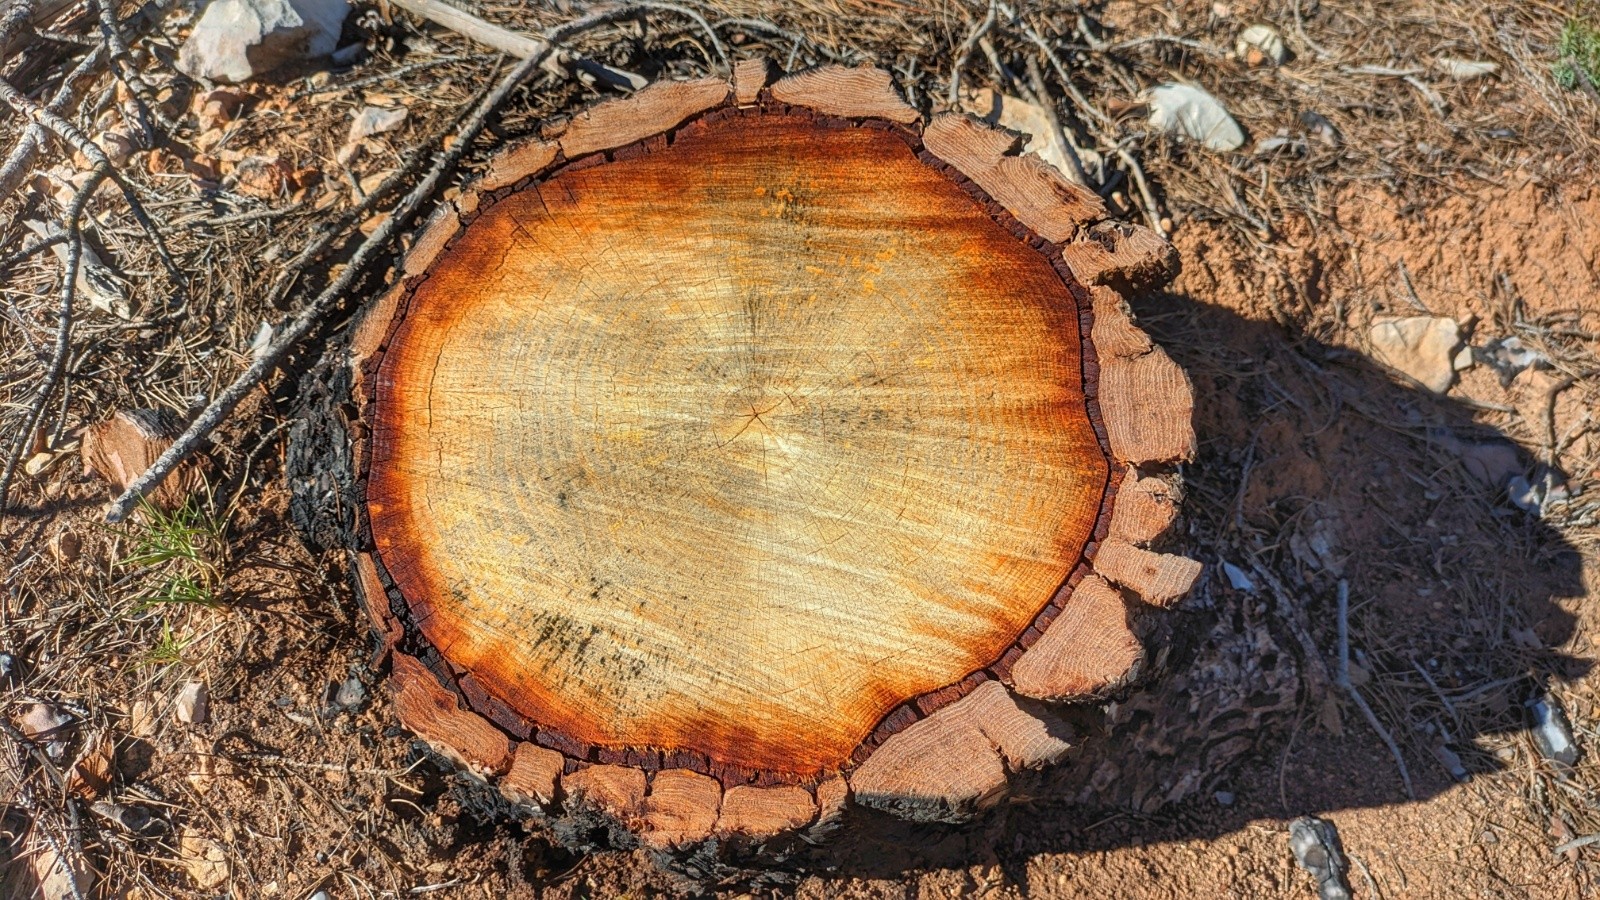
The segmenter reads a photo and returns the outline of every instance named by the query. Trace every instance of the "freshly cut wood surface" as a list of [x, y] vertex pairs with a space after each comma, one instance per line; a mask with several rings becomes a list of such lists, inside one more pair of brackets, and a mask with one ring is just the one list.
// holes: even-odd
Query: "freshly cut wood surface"
[[[891, 710], [994, 663], [1013, 645], [1079, 560], [1100, 512], [1109, 464], [1088, 419], [1076, 302], [1046, 258], [999, 227], [983, 207], [884, 128], [832, 128], [807, 117], [765, 114], [690, 125], [669, 143], [601, 165], [567, 169], [489, 206], [432, 264], [387, 342], [374, 389], [368, 509], [374, 542], [418, 629], [451, 663], [540, 729], [580, 746], [696, 753], [714, 763], [803, 780], [840, 769]], [[562, 778], [565, 787], [637, 812], [643, 796], [602, 765]], [[1005, 773], [987, 737], [969, 726], [993, 763], [968, 762]], [[867, 763], [941, 715], [937, 712], [883, 745]], [[985, 774], [968, 804], [998, 791]]]
[[515, 749], [509, 770], [499, 784], [499, 789], [505, 797], [515, 803], [533, 806], [544, 807], [554, 803], [557, 796], [557, 786], [564, 767], [564, 759], [558, 752], [527, 743], [519, 743]]
[[1137, 545], [1147, 544], [1165, 533], [1177, 518], [1178, 502], [1173, 487], [1163, 480], [1152, 477], [1136, 478], [1130, 473], [1122, 482], [1116, 497], [1109, 528], [1109, 536]]
[[1104, 412], [1110, 448], [1117, 461], [1136, 463], [1184, 461], [1193, 458], [1195, 441], [1192, 419], [1193, 394], [1186, 373], [1133, 322], [1125, 300], [1113, 289], [1097, 285], [1091, 292], [1094, 313], [1093, 340], [1100, 358], [1100, 403]]
[[[164, 410], [144, 409], [118, 410], [111, 418], [85, 428], [80, 453], [86, 468], [103, 478], [120, 492], [146, 471], [182, 431], [182, 425], [176, 416]], [[198, 464], [191, 462], [184, 465], [149, 495], [150, 502], [159, 507], [169, 509], [181, 506], [189, 496], [201, 487], [203, 481]]]
[[1125, 541], [1113, 538], [1106, 541], [1101, 547], [1095, 560], [1096, 570], [1108, 580], [1121, 585], [1137, 593], [1145, 602], [1158, 606], [1170, 605], [1186, 595], [1201, 572], [1202, 566], [1200, 562], [1186, 557], [1140, 549]]
[[718, 781], [706, 775], [683, 769], [668, 769], [657, 773], [651, 783], [645, 806], [646, 839], [653, 845], [668, 847], [684, 845], [705, 839], [717, 825], [722, 796], [722, 787]]
[[625, 145], [649, 137], [723, 101], [729, 94], [730, 84], [721, 78], [703, 78], [684, 82], [656, 82], [628, 97], [600, 104], [574, 118], [560, 137], [560, 149], [569, 159]]
[[717, 830], [725, 834], [738, 834], [758, 839], [793, 831], [811, 823], [816, 816], [817, 804], [811, 792], [802, 787], [787, 785], [760, 787], [741, 785], [730, 789], [724, 794]]

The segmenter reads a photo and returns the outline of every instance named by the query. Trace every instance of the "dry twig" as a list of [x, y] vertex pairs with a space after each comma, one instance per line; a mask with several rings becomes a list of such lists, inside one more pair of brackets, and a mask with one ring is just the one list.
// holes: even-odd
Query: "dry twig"
[[209, 434], [229, 416], [239, 403], [287, 357], [288, 353], [344, 300], [347, 291], [433, 194], [447, 174], [453, 170], [488, 123], [488, 119], [526, 78], [543, 63], [558, 41], [628, 14], [632, 7], [622, 7], [591, 14], [548, 32], [543, 49], [521, 61], [478, 105], [460, 127], [449, 150], [439, 155], [421, 182], [399, 202], [388, 218], [360, 245], [341, 274], [308, 305], [277, 330], [277, 337], [236, 380], [221, 392], [159, 458], [107, 509], [107, 522], [122, 522], [144, 495], [159, 485], [176, 467], [196, 451]]

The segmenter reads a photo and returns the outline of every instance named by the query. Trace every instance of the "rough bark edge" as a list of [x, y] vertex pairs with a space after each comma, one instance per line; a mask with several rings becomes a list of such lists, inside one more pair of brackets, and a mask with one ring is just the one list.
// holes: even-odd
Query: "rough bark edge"
[[1092, 191], [1071, 181], [1036, 155], [1019, 155], [1018, 136], [995, 128], [965, 113], [947, 113], [935, 116], [923, 132], [924, 143], [932, 153], [956, 168], [1010, 210], [1017, 219], [1048, 241], [1059, 243], [1070, 240], [1083, 228], [1105, 217], [1106, 209], [1102, 199]]
[[894, 85], [891, 75], [884, 70], [868, 66], [854, 68], [835, 65], [826, 65], [786, 75], [774, 82], [769, 89], [773, 99], [784, 104], [809, 108], [827, 115], [851, 118], [873, 118], [886, 120], [903, 125], [910, 125], [920, 120], [920, 114], [903, 100]]
[[[643, 839], [653, 849], [679, 848], [717, 836], [759, 842], [797, 829], [814, 838], [836, 827], [851, 799], [853, 786], [837, 774], [798, 787], [769, 784], [757, 774], [718, 770], [694, 754], [563, 746], [558, 736], [541, 745], [527, 741], [543, 734], [489, 696], [469, 676], [456, 673], [436, 653], [427, 666], [441, 691], [466, 702], [454, 712], [518, 738], [492, 766], [477, 765], [491, 774], [506, 771], [501, 793], [518, 804], [553, 810], [564, 801], [572, 815], [595, 815]], [[1067, 607], [1075, 586], [1092, 574], [1091, 563], [1112, 526], [1122, 469], [1113, 467], [1085, 557], [1012, 648], [993, 665], [891, 712], [856, 752], [846, 770], [850, 781], [865, 781], [864, 802], [925, 821], [960, 821], [1004, 796], [1006, 782], [990, 792], [986, 775], [975, 782], [980, 790], [953, 798], [925, 789], [898, 797], [874, 780], [898, 758], [909, 772], [932, 770], [914, 749], [923, 745], [912, 732], [947, 731], [972, 744], [977, 762], [989, 773], [989, 755], [1000, 764], [1001, 775], [1058, 761], [1070, 746], [1050, 732], [1055, 716], [1003, 687], [1014, 667]], [[558, 141], [525, 141], [496, 156], [487, 176], [438, 212], [422, 230], [404, 264], [402, 280], [375, 303], [352, 337], [350, 359], [357, 381], [358, 417], [371, 401], [371, 378], [387, 339], [432, 260], [485, 205], [567, 165], [593, 165], [669, 140], [673, 131], [730, 115], [802, 113], [777, 101], [771, 88], [750, 95], [750, 78], [770, 79], [770, 68], [741, 64], [743, 71], [713, 107], [678, 117], [632, 146], [607, 148], [606, 159], [569, 160]], [[1171, 271], [1172, 249], [1151, 232], [1117, 223], [1077, 223], [1074, 242], [1063, 247], [1043, 237], [961, 168], [928, 152], [917, 132], [883, 121], [850, 122], [823, 115], [817, 120], [836, 127], [879, 127], [896, 132], [922, 160], [966, 189], [1002, 226], [1049, 259], [1078, 301], [1088, 415], [1104, 451], [1120, 462], [1131, 462], [1127, 454], [1113, 452], [1099, 398], [1101, 365], [1096, 353], [1096, 312], [1137, 330], [1121, 305], [1111, 310], [1080, 285], [1130, 284]], [[360, 553], [356, 564], [369, 612], [390, 649], [405, 640], [404, 601], [373, 555]], [[809, 814], [757, 818], [737, 813], [725, 822], [723, 786], [772, 794], [799, 790], [814, 798]], [[684, 809], [672, 786], [690, 777], [704, 778], [718, 786], [717, 824], [706, 834], [707, 810]], [[1104, 672], [1107, 689], [1122, 685], [1135, 671], [1137, 660], [1121, 673]], [[650, 801], [659, 773], [672, 773], [654, 807]], [[1007, 165], [985, 176], [1002, 193]], [[1103, 688], [1051, 699], [1077, 699], [1103, 695]], [[361, 511], [360, 540], [370, 548], [370, 530]], [[469, 759], [460, 746], [445, 745], [443, 755]], [[402, 709], [402, 722], [420, 734], [430, 725], [410, 722]], [[363, 491], [367, 465], [363, 454], [357, 465]], [[591, 781], [612, 785], [626, 783], [626, 789], [600, 790]], [[1143, 541], [1154, 540], [1161, 530], [1146, 527]], [[678, 803], [677, 818], [663, 816], [671, 803]], [[548, 775], [559, 757], [563, 774]], [[365, 443], [365, 431], [357, 428], [355, 441]], [[685, 107], [672, 104], [669, 120]], [[949, 757], [941, 744], [934, 759]], [[869, 769], [880, 751], [889, 755]], [[483, 705], [489, 716], [470, 711]]]

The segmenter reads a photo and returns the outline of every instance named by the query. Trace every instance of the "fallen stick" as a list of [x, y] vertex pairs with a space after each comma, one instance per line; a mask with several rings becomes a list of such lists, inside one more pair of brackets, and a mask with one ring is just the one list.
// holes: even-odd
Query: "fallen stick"
[[[526, 59], [539, 55], [542, 60], [549, 56], [547, 68], [553, 74], [563, 74], [560, 70], [561, 55], [549, 39], [512, 31], [490, 23], [458, 8], [437, 0], [390, 0], [392, 5], [433, 22], [476, 42], [520, 59]], [[573, 64], [619, 88], [635, 91], [649, 82], [642, 76], [573, 55]]]
[[60, 300], [58, 308], [56, 341], [50, 365], [31, 402], [24, 426], [18, 434], [0, 475], [0, 514], [7, 508], [10, 487], [25, 448], [33, 438], [43, 420], [45, 408], [65, 372], [73, 320], [73, 302], [76, 292], [83, 247], [80, 226], [81, 218], [88, 200], [110, 172], [110, 163], [102, 159], [94, 167], [89, 178], [74, 196], [66, 215], [67, 227], [64, 233], [68, 251], [64, 266]]
[[433, 194], [447, 173], [453, 170], [487, 124], [488, 119], [553, 50], [555, 41], [630, 13], [634, 8], [626, 6], [590, 14], [546, 33], [542, 49], [524, 59], [477, 106], [461, 126], [450, 149], [441, 154], [420, 183], [400, 201], [387, 220], [362, 242], [341, 274], [297, 314], [277, 329], [278, 336], [251, 365], [213, 400], [163, 454], [107, 508], [106, 522], [121, 523], [144, 496], [160, 484], [174, 469], [197, 450], [204, 439], [230, 415], [240, 402], [275, 370], [292, 349], [335, 309], [361, 274]]
[[1382, 724], [1359, 690], [1349, 678], [1349, 643], [1348, 620], [1349, 592], [1348, 582], [1341, 578], [1337, 587], [1337, 624], [1339, 663], [1336, 680], [1337, 685], [1347, 692], [1393, 756], [1407, 797], [1415, 800], [1415, 794], [1409, 772], [1398, 746], [1389, 732]]
[[[0, 199], [10, 196], [25, 179], [39, 151], [43, 148], [46, 134], [44, 126], [29, 122], [14, 148], [0, 167]], [[98, 67], [102, 59], [102, 48], [97, 47], [89, 52], [78, 65], [66, 74], [45, 108], [52, 113], [62, 114], [78, 100], [75, 82]]]

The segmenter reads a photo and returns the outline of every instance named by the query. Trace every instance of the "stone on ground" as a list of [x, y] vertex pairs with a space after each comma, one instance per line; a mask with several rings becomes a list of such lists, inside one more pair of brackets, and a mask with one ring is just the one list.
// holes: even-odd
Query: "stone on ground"
[[207, 7], [180, 52], [177, 66], [192, 77], [224, 82], [243, 82], [288, 63], [326, 56], [335, 49], [348, 8], [346, 0], [213, 0]]

